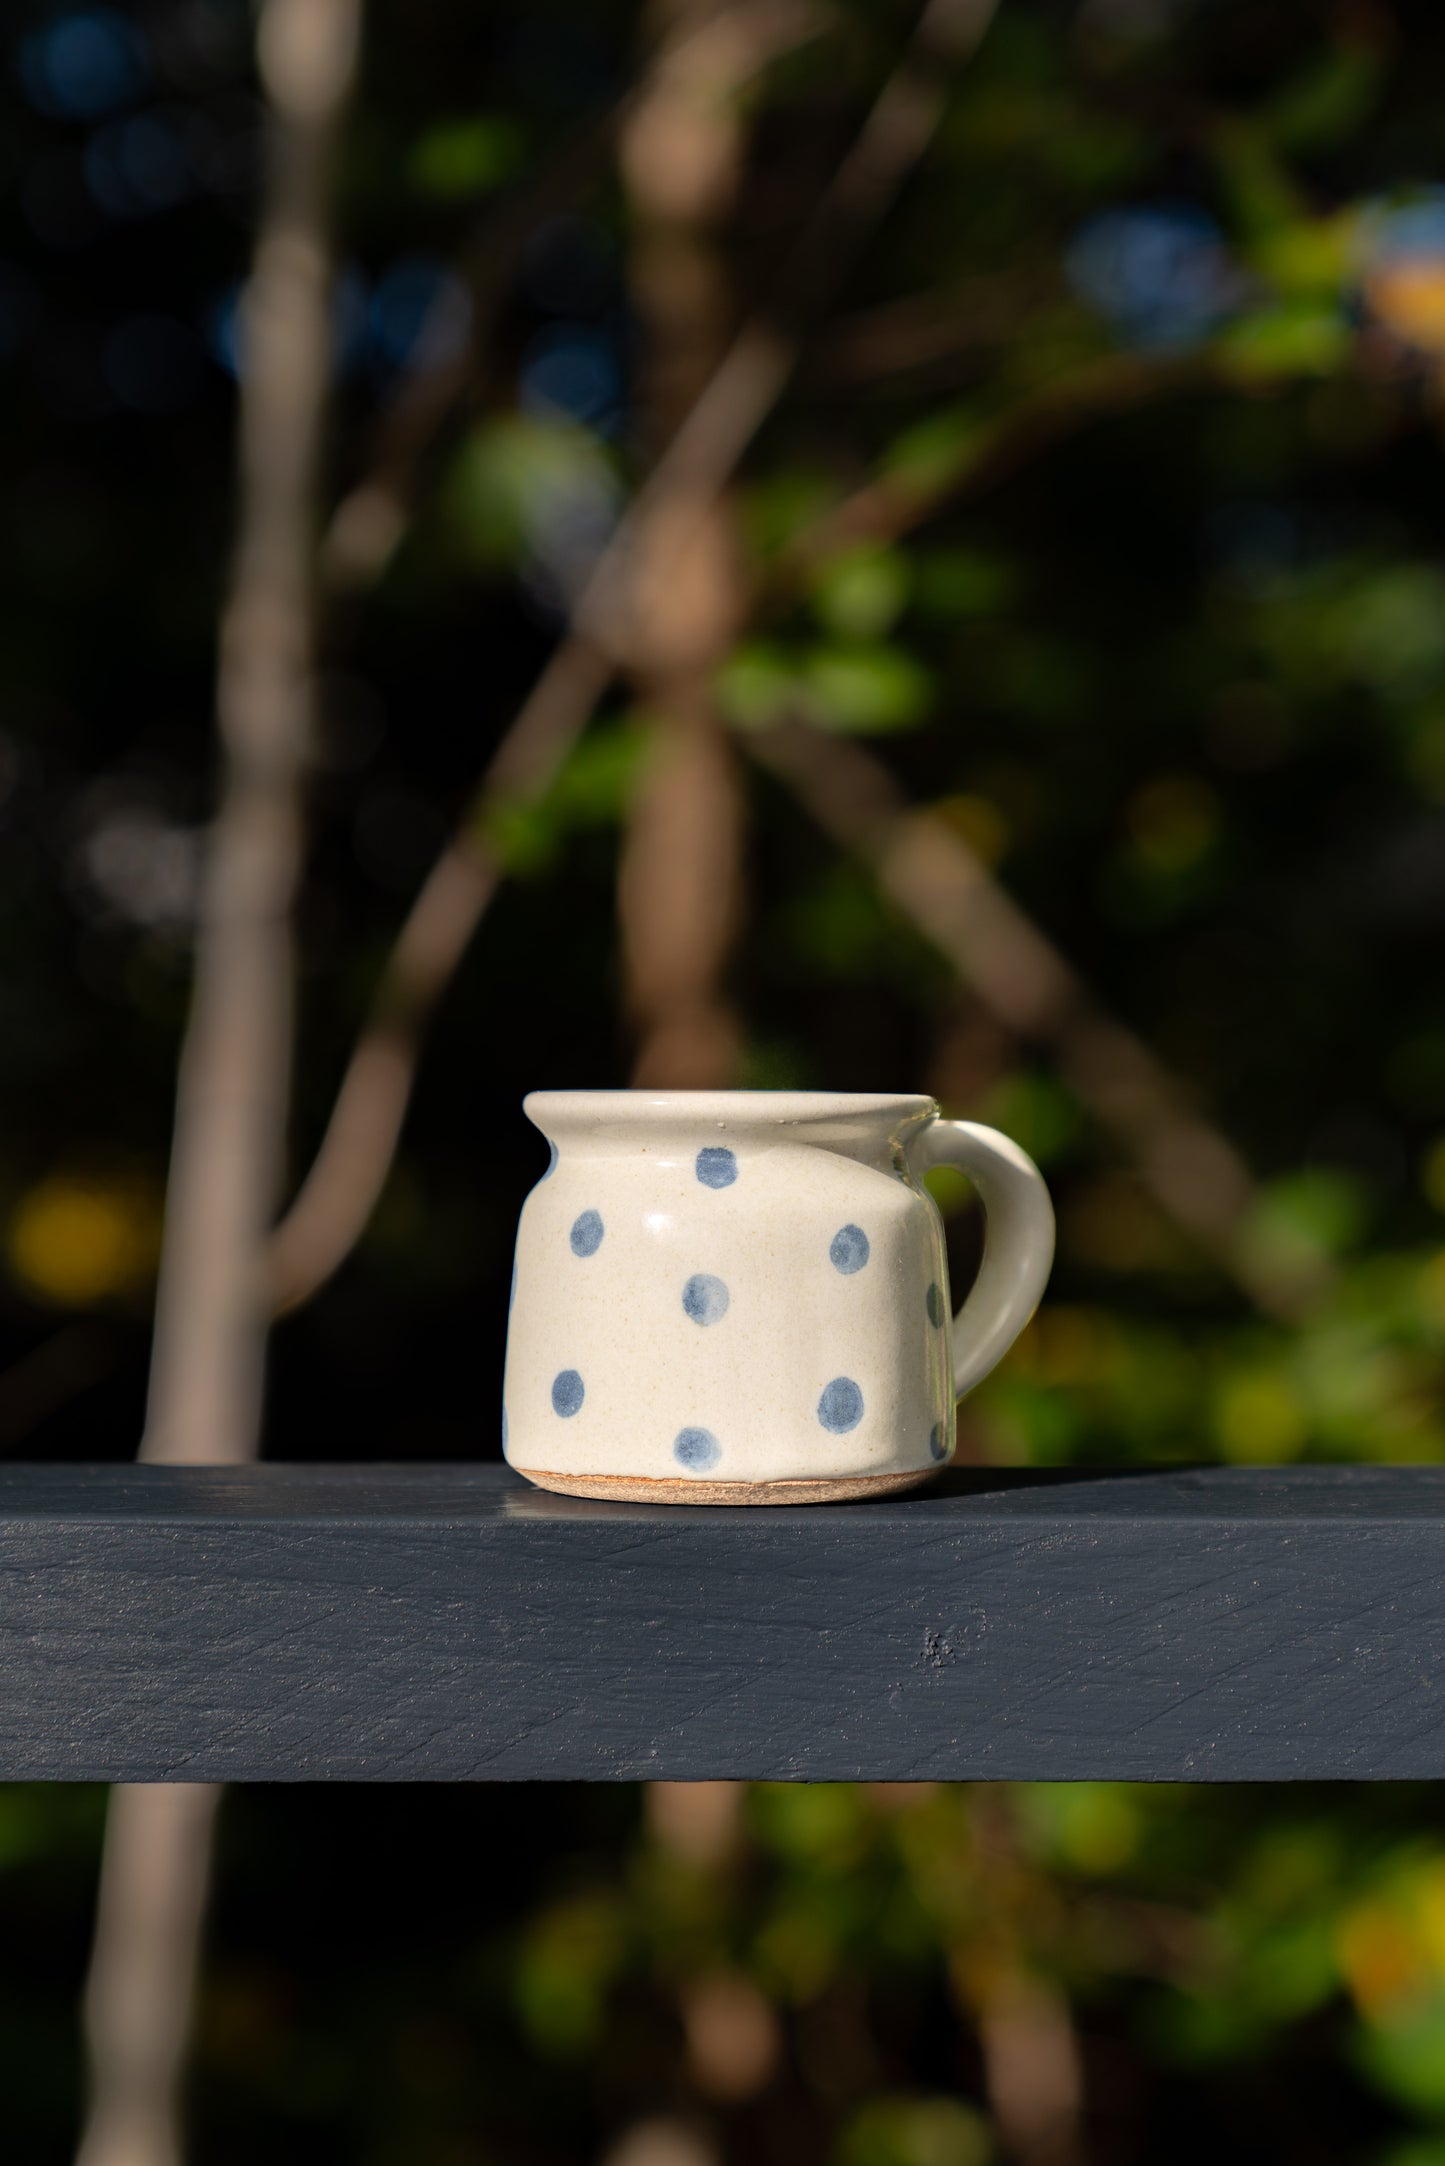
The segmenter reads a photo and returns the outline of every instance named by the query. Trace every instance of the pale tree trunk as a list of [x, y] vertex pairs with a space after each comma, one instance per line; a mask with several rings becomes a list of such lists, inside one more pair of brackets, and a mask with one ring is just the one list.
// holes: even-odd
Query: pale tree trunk
[[182, 2155], [179, 2102], [189, 2033], [200, 1930], [204, 1913], [219, 1785], [199, 1784], [116, 1785], [110, 1796], [93, 1947], [84, 2005], [92, 2096], [78, 2166], [179, 2166]]
[[[665, 499], [640, 529], [629, 597], [627, 665], [651, 739], [646, 766], [628, 809], [617, 898], [627, 1013], [637, 1038], [633, 1085], [660, 1089], [716, 1089], [733, 1081], [739, 1049], [739, 1027], [721, 984], [742, 908], [743, 801], [735, 752], [715, 705], [714, 679], [743, 622], [746, 598], [730, 493], [714, 487]], [[746, 34], [749, 17], [731, 0], [663, 0], [654, 23], [663, 38], [694, 26], [713, 32], [681, 41], [673, 64], [655, 64], [621, 134], [621, 162], [631, 221], [629, 284], [645, 343], [641, 399], [643, 424], [653, 456], [675, 438], [721, 365], [736, 331], [736, 311], [718, 230], [732, 208], [744, 160], [740, 95], [756, 63]], [[652, 1785], [650, 1817], [683, 1845], [705, 1826], [735, 1835], [743, 1790], [739, 1784]]]
[[253, 1456], [258, 1437], [267, 1314], [262, 1258], [280, 1192], [291, 1052], [291, 909], [299, 861], [301, 786], [310, 749], [313, 592], [318, 468], [330, 359], [329, 197], [333, 139], [353, 67], [358, 0], [267, 0], [258, 28], [262, 77], [273, 108], [271, 184], [241, 317], [240, 520], [233, 579], [221, 626], [217, 698], [224, 773], [199, 931], [193, 1008], [182, 1055], [143, 1458], [154, 1460], [231, 1462]]
[[[630, 671], [652, 739], [650, 755], [629, 809], [618, 888], [626, 1006], [639, 1040], [633, 1081], [653, 1088], [706, 1088], [730, 1081], [738, 1052], [738, 1027], [720, 985], [741, 905], [742, 800], [733, 749], [716, 711], [712, 684], [744, 616], [742, 573], [728, 494], [711, 490], [660, 506], [639, 534], [628, 613]], [[654, 456], [675, 437], [726, 354], [737, 316], [720, 238], [742, 170], [741, 92], [757, 65], [756, 41], [766, 27], [735, 0], [666, 0], [654, 10], [654, 28], [677, 56], [652, 67], [621, 134], [621, 162], [630, 215], [630, 288], [645, 343], [640, 399], [643, 430]]]
[[949, 1965], [955, 1998], [977, 2029], [986, 2098], [1006, 2157], [1015, 2166], [1089, 2166], [1090, 2149], [1085, 2128], [1085, 2068], [1081, 2043], [1067, 1996], [1032, 1958], [1027, 1943], [1029, 1919], [1038, 1912], [1037, 1880], [1026, 1863], [1019, 1838], [1017, 1805], [1009, 1789], [975, 1789], [972, 1794], [972, 1832], [979, 1907], [970, 1932], [952, 1949]]
[[[217, 702], [223, 774], [198, 933], [193, 1003], [181, 1060], [143, 1460], [233, 1463], [258, 1451], [269, 1295], [263, 1258], [280, 1191], [291, 1060], [292, 906], [300, 859], [301, 797], [311, 735], [312, 622], [317, 484], [330, 365], [330, 223], [332, 155], [354, 68], [359, 0], [264, 0], [257, 51], [271, 120], [270, 173], [253, 266], [242, 301], [238, 540], [220, 638]], [[85, 2008], [93, 2101], [79, 2151], [81, 2166], [178, 2166], [181, 2154], [179, 2101], [218, 1792], [214, 1785], [160, 1785], [112, 1791]]]

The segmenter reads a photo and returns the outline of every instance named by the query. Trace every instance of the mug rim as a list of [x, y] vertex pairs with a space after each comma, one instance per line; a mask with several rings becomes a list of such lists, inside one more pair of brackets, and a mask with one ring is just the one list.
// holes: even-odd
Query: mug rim
[[545, 1134], [548, 1122], [582, 1120], [637, 1125], [668, 1118], [723, 1124], [752, 1121], [785, 1126], [832, 1119], [893, 1117], [900, 1120], [918, 1120], [938, 1115], [938, 1103], [931, 1094], [915, 1092], [840, 1092], [805, 1090], [660, 1090], [621, 1088], [617, 1089], [535, 1090], [523, 1097], [523, 1110]]

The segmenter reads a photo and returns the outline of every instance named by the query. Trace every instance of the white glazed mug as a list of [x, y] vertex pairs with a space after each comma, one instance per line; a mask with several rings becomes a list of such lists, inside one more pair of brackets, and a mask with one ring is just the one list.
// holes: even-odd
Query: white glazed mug
[[[502, 1432], [507, 1461], [534, 1484], [570, 1495], [652, 1502], [803, 1503], [901, 1491], [925, 1480], [953, 1455], [955, 1401], [993, 1368], [1031, 1317], [1050, 1273], [1054, 1219], [1044, 1180], [1026, 1154], [998, 1131], [942, 1117], [929, 1096], [811, 1092], [566, 1091], [530, 1094], [524, 1109], [552, 1146], [552, 1164], [522, 1208], [513, 1277]], [[985, 1247], [977, 1279], [956, 1319], [951, 1314], [942, 1220], [921, 1176], [945, 1163], [966, 1173], [985, 1211]]]

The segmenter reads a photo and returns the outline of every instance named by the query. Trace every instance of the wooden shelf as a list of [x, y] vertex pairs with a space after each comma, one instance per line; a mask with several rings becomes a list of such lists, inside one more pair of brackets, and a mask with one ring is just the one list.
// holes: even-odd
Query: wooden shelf
[[1063, 1476], [955, 1473], [920, 1495], [854, 1506], [754, 1511], [588, 1504], [540, 1495], [499, 1467], [286, 1466], [238, 1470], [67, 1466], [0, 1468], [0, 1777], [70, 1779], [1138, 1778], [1155, 1780], [1436, 1777], [1445, 1774], [1445, 1468], [1243, 1469]]

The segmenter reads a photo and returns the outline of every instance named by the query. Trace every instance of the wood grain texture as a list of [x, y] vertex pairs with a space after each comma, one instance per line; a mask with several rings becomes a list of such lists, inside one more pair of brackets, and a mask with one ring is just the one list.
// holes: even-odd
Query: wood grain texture
[[762, 1511], [588, 1503], [538, 1493], [499, 1467], [137, 1467], [0, 1469], [0, 1777], [81, 1779], [984, 1778], [1219, 1780], [1437, 1777], [1445, 1773], [1445, 1468], [1241, 1470], [1058, 1477], [951, 1473], [922, 1494], [854, 1505]]

